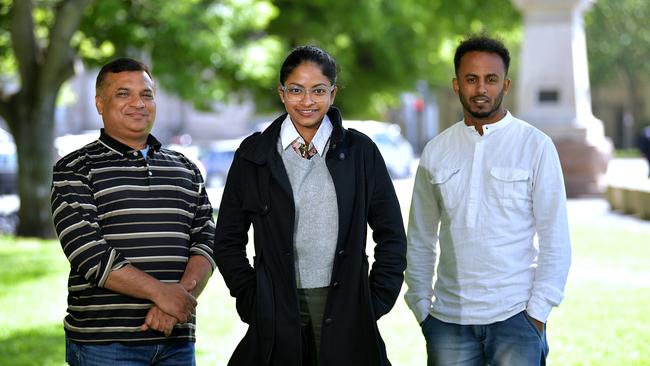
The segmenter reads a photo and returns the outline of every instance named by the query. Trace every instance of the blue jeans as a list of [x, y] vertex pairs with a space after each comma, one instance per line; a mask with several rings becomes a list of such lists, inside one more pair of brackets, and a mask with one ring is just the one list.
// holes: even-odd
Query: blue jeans
[[107, 365], [116, 366], [147, 366], [151, 365], [162, 366], [195, 366], [195, 361], [194, 342], [184, 341], [176, 341], [162, 342], [157, 344], [137, 345], [126, 345], [121, 343], [99, 344], [85, 344], [73, 342], [66, 338], [66, 360], [70, 366], [103, 366]]
[[546, 330], [540, 332], [523, 311], [503, 321], [485, 325], [461, 325], [442, 322], [430, 315], [423, 321], [421, 325], [426, 341], [428, 359], [427, 366], [496, 366], [519, 365], [523, 366], [544, 365], [549, 350], [546, 338]]

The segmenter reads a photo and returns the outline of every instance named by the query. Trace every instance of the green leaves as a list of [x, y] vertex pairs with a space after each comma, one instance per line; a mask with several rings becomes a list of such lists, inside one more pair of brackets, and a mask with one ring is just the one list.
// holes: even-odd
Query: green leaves
[[[316, 44], [330, 52], [339, 62], [341, 91], [337, 102], [349, 117], [378, 117], [383, 110], [396, 104], [402, 91], [413, 90], [418, 80], [424, 80], [432, 87], [447, 87], [453, 75], [452, 56], [457, 42], [467, 33], [487, 30], [498, 36], [509, 35], [519, 27], [519, 17], [508, 0], [477, 2], [469, 0], [359, 0], [352, 3], [345, 0], [276, 0], [100, 0], [88, 5], [79, 29], [72, 38], [71, 45], [88, 66], [98, 66], [115, 57], [128, 56], [143, 59], [153, 65], [153, 71], [159, 86], [205, 108], [214, 101], [245, 94], [256, 98], [258, 108], [277, 110], [280, 106], [275, 92], [280, 64], [287, 53], [297, 45]], [[57, 9], [65, 0], [34, 1], [35, 32], [40, 46], [46, 47]], [[17, 69], [11, 52], [6, 13], [13, 3], [9, 0], [0, 0], [0, 72], [12, 73]]]
[[268, 85], [272, 75], [270, 70], [275, 65], [279, 47], [277, 40], [262, 33], [272, 17], [277, 16], [277, 10], [269, 1], [249, 0], [229, 0], [219, 1], [197, 0], [174, 1], [134, 0], [102, 0], [89, 7], [76, 40], [79, 53], [90, 64], [99, 65], [114, 57], [127, 56], [144, 59], [153, 65], [153, 72], [159, 84], [164, 88], [194, 102], [199, 106], [205, 106], [217, 99], [225, 99], [233, 92], [257, 88], [257, 84]]
[[647, 61], [650, 57], [650, 28], [646, 27], [647, 20], [650, 16], [650, 3], [644, 0], [600, 0], [594, 4], [592, 11], [586, 14], [587, 37], [588, 53], [590, 64], [590, 75], [593, 85], [601, 85], [610, 81], [622, 72], [630, 72], [640, 75], [646, 75], [650, 70], [650, 65]]
[[286, 52], [296, 45], [313, 43], [322, 47], [332, 54], [340, 65], [340, 83], [342, 87], [336, 102], [348, 117], [376, 117], [387, 107], [396, 105], [400, 92], [414, 89], [417, 80], [425, 80], [433, 87], [447, 87], [453, 75], [452, 57], [457, 43], [466, 33], [488, 30], [497, 35], [507, 33], [519, 26], [519, 17], [508, 0], [496, 0], [488, 2], [478, 2], [467, 0], [359, 0], [352, 3], [345, 1], [315, 1], [283, 0], [274, 2], [279, 9], [279, 16], [273, 19], [267, 30], [269, 34], [277, 36], [285, 42]]
[[467, 0], [360, 0], [353, 3], [341, 0], [315, 1], [281, 0], [277, 1], [243, 0], [211, 1], [207, 0], [165, 1], [143, 0], [102, 0], [90, 7], [82, 24], [78, 49], [86, 60], [98, 64], [118, 55], [150, 56], [158, 82], [166, 89], [194, 102], [199, 106], [207, 106], [216, 99], [224, 99], [244, 93], [255, 97], [259, 109], [277, 110], [280, 106], [275, 92], [280, 64], [287, 53], [297, 45], [316, 44], [330, 52], [339, 62], [341, 93], [336, 101], [350, 117], [376, 117], [387, 108], [398, 104], [401, 91], [413, 90], [417, 80], [425, 80], [433, 87], [447, 87], [453, 75], [452, 57], [457, 41], [467, 33], [486, 29], [499, 35], [509, 33], [518, 26], [518, 16], [508, 0], [493, 0], [486, 4]]

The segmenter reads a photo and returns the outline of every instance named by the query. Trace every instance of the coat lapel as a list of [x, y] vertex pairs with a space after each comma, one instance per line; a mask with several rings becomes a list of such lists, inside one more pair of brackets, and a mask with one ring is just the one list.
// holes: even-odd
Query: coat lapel
[[242, 152], [242, 157], [258, 165], [263, 165], [268, 164], [271, 175], [278, 183], [289, 197], [293, 197], [293, 194], [288, 176], [280, 155], [277, 151], [277, 141], [279, 137], [281, 125], [287, 114], [285, 113], [272, 122], [268, 128], [262, 132], [257, 143], [249, 145], [248, 149]]
[[[326, 157], [326, 163], [335, 187], [339, 214], [339, 250], [343, 245], [343, 239], [348, 231], [352, 220], [355, 191], [354, 187], [364, 186], [365, 182], [349, 181], [353, 179], [363, 179], [364, 175], [354, 171], [355, 167], [354, 160], [349, 147], [349, 142], [346, 138], [346, 132], [342, 125], [341, 114], [337, 108], [331, 107], [327, 114], [334, 128], [330, 139], [330, 147]], [[293, 201], [293, 193], [288, 176], [280, 155], [277, 151], [277, 139], [279, 138], [281, 126], [286, 117], [285, 113], [272, 122], [270, 126], [259, 136], [258, 143], [250, 144], [245, 151], [242, 151], [242, 157], [258, 165], [268, 165], [272, 177]]]
[[327, 154], [326, 161], [336, 191], [339, 217], [339, 228], [337, 250], [343, 249], [344, 238], [346, 238], [352, 220], [355, 187], [359, 186], [357, 181], [349, 181], [352, 179], [357, 179], [364, 174], [356, 174], [354, 170], [355, 166], [349, 147], [349, 140], [345, 139], [346, 131], [343, 129], [341, 116], [337, 108], [332, 107], [328, 113], [333, 126], [332, 135], [330, 141], [330, 148]]

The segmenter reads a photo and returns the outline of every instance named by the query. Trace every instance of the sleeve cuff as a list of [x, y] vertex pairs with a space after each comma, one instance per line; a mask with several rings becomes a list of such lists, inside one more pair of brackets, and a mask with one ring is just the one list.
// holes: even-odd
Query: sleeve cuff
[[205, 247], [201, 245], [197, 245], [190, 248], [190, 255], [200, 255], [207, 259], [210, 264], [212, 268], [213, 273], [217, 267], [212, 255], [208, 252], [209, 248], [210, 247]]
[[546, 323], [547, 319], [549, 316], [553, 306], [543, 300], [538, 298], [532, 297], [529, 301], [527, 305], [526, 311], [531, 317], [544, 323]]
[[118, 270], [130, 263], [127, 259], [122, 256], [118, 251], [113, 248], [108, 251], [106, 261], [106, 266], [102, 268], [98, 268], [97, 279], [96, 286], [103, 288], [111, 272]]
[[430, 313], [431, 304], [430, 300], [423, 299], [418, 302], [415, 306], [413, 310], [414, 313], [418, 324], [422, 323]]

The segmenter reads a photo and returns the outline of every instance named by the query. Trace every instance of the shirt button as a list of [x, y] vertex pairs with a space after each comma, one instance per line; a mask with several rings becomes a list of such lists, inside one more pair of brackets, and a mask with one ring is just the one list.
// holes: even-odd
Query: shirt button
[[327, 325], [331, 325], [333, 322], [332, 318], [326, 318], [324, 322], [326, 326]]
[[268, 205], [264, 205], [262, 208], [262, 213], [266, 214], [267, 212], [268, 214], [269, 209]]
[[340, 256], [344, 255], [345, 253], [345, 251], [344, 250], [340, 250], [337, 254]]
[[138, 153], [137, 152], [133, 152], [132, 154], [134, 157], [138, 155]]
[[339, 282], [337, 281], [335, 281], [332, 285], [333, 288], [335, 288], [339, 287]]
[[338, 160], [343, 160], [345, 159], [345, 155], [344, 153], [340, 153], [338, 157], [340, 159]]
[[150, 171], [148, 173], [150, 177], [152, 174], [152, 172]]

